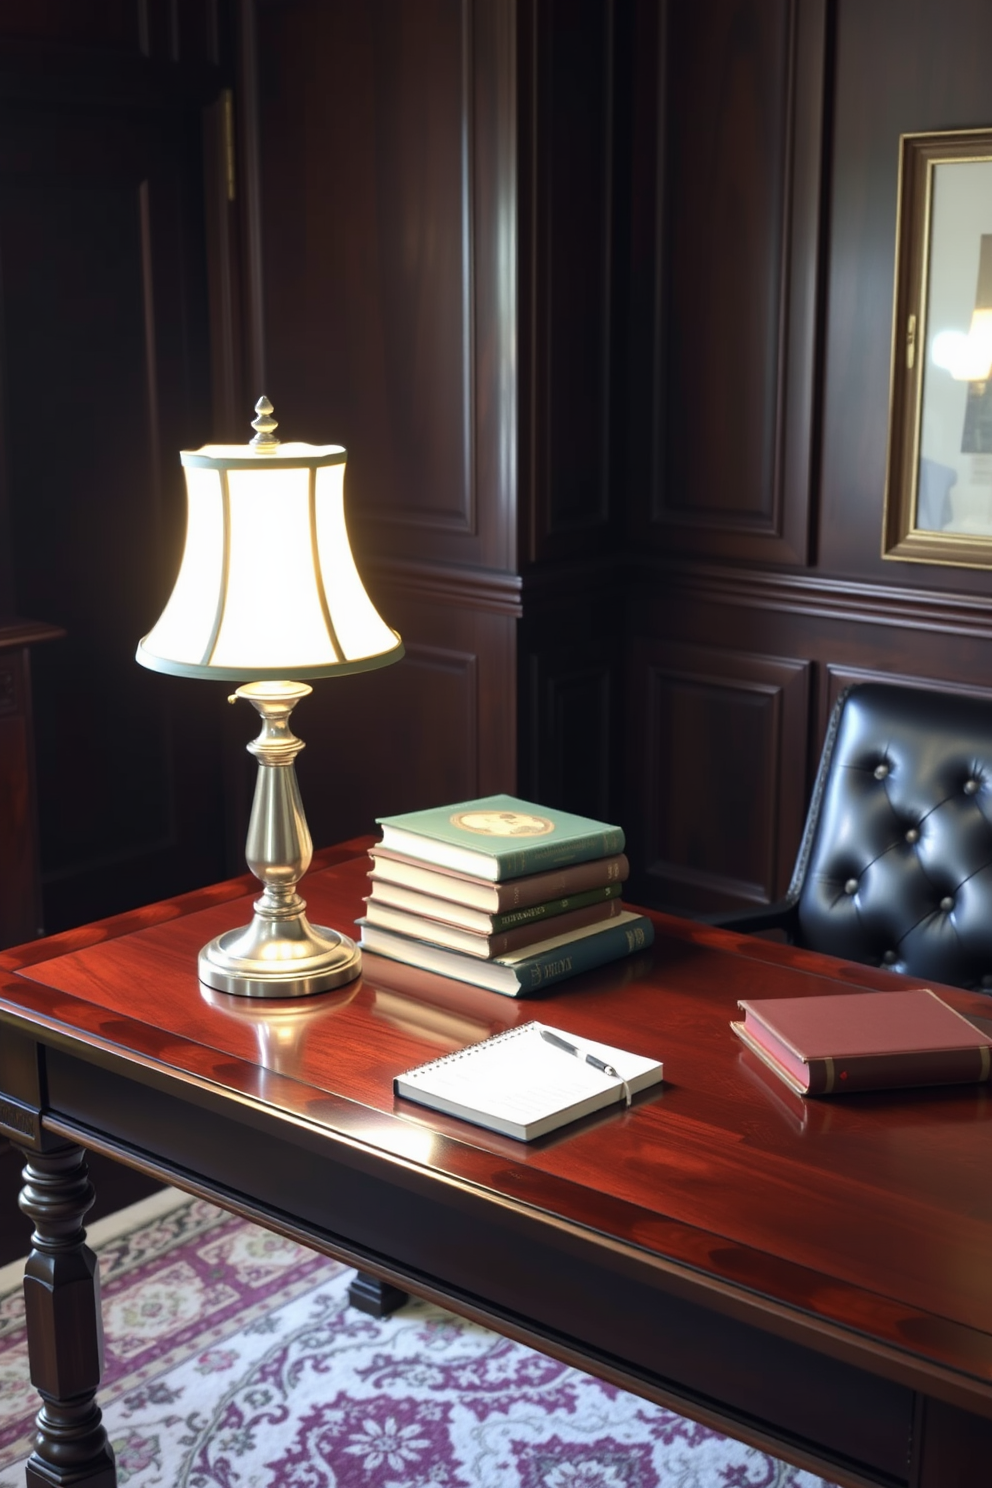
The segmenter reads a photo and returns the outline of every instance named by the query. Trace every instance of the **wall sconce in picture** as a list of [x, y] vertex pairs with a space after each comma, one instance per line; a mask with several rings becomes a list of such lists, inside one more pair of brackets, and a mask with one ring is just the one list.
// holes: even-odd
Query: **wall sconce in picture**
[[884, 558], [992, 568], [992, 128], [968, 131], [901, 136], [888, 459], [883, 537]]

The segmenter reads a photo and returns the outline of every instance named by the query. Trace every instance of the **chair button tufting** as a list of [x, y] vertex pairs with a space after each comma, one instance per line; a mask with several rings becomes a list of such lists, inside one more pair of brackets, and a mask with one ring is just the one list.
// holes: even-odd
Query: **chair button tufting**
[[895, 964], [898, 958], [896, 950], [887, 950], [881, 958], [884, 965], [891, 965]]
[[942, 912], [947, 913], [951, 912], [954, 907], [954, 900], [952, 896], [946, 896], [941, 899], [939, 907]]
[[920, 833], [918, 828], [912, 827], [907, 830], [905, 834], [905, 839], [908, 844], [914, 845], [919, 841]]
[[849, 895], [853, 895], [857, 892], [858, 886], [858, 880], [852, 877], [845, 882], [844, 889], [845, 894]]
[[979, 783], [977, 779], [973, 778], [969, 778], [964, 784], [963, 788], [965, 795], [975, 795], [979, 788]]
[[880, 781], [885, 779], [890, 772], [890, 766], [886, 763], [881, 763], [874, 768], [874, 778]]

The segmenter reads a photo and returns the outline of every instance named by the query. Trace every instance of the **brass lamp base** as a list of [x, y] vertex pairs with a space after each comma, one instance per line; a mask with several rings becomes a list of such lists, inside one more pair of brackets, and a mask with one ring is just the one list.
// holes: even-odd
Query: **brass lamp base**
[[323, 992], [350, 982], [361, 973], [361, 952], [351, 939], [329, 928], [311, 925], [302, 911], [294, 919], [277, 924], [261, 921], [257, 915], [250, 925], [221, 934], [202, 949], [198, 959], [199, 982], [217, 991], [258, 998], [301, 997]]
[[258, 758], [259, 767], [246, 847], [247, 865], [264, 886], [249, 925], [219, 935], [201, 950], [198, 962], [199, 980], [209, 988], [235, 995], [268, 999], [304, 997], [338, 987], [355, 979], [361, 971], [361, 951], [350, 938], [330, 928], [310, 925], [296, 885], [311, 862], [312, 848], [295, 774], [294, 759], [304, 745], [289, 730], [289, 717], [297, 701], [313, 691], [307, 684], [278, 681], [243, 685], [230, 699], [246, 698], [262, 716], [262, 732], [246, 747]]

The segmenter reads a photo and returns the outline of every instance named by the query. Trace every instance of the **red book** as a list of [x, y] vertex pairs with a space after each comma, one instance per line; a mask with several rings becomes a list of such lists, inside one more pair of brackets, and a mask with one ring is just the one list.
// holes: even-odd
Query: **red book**
[[791, 1088], [799, 1094], [821, 1095], [885, 1088], [988, 1081], [992, 1067], [992, 1039], [928, 989], [906, 991], [841, 994], [803, 998], [766, 999], [738, 1002], [746, 1017], [730, 1026], [746, 1045]]

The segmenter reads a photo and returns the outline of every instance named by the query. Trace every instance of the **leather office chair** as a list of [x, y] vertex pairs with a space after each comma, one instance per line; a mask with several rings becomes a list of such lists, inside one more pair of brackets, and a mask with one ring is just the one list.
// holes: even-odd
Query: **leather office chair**
[[706, 919], [726, 927], [748, 931], [779, 927], [798, 945], [917, 976], [992, 994], [992, 702], [891, 685], [865, 684], [846, 689], [833, 710], [793, 877], [784, 900], [766, 909]]

